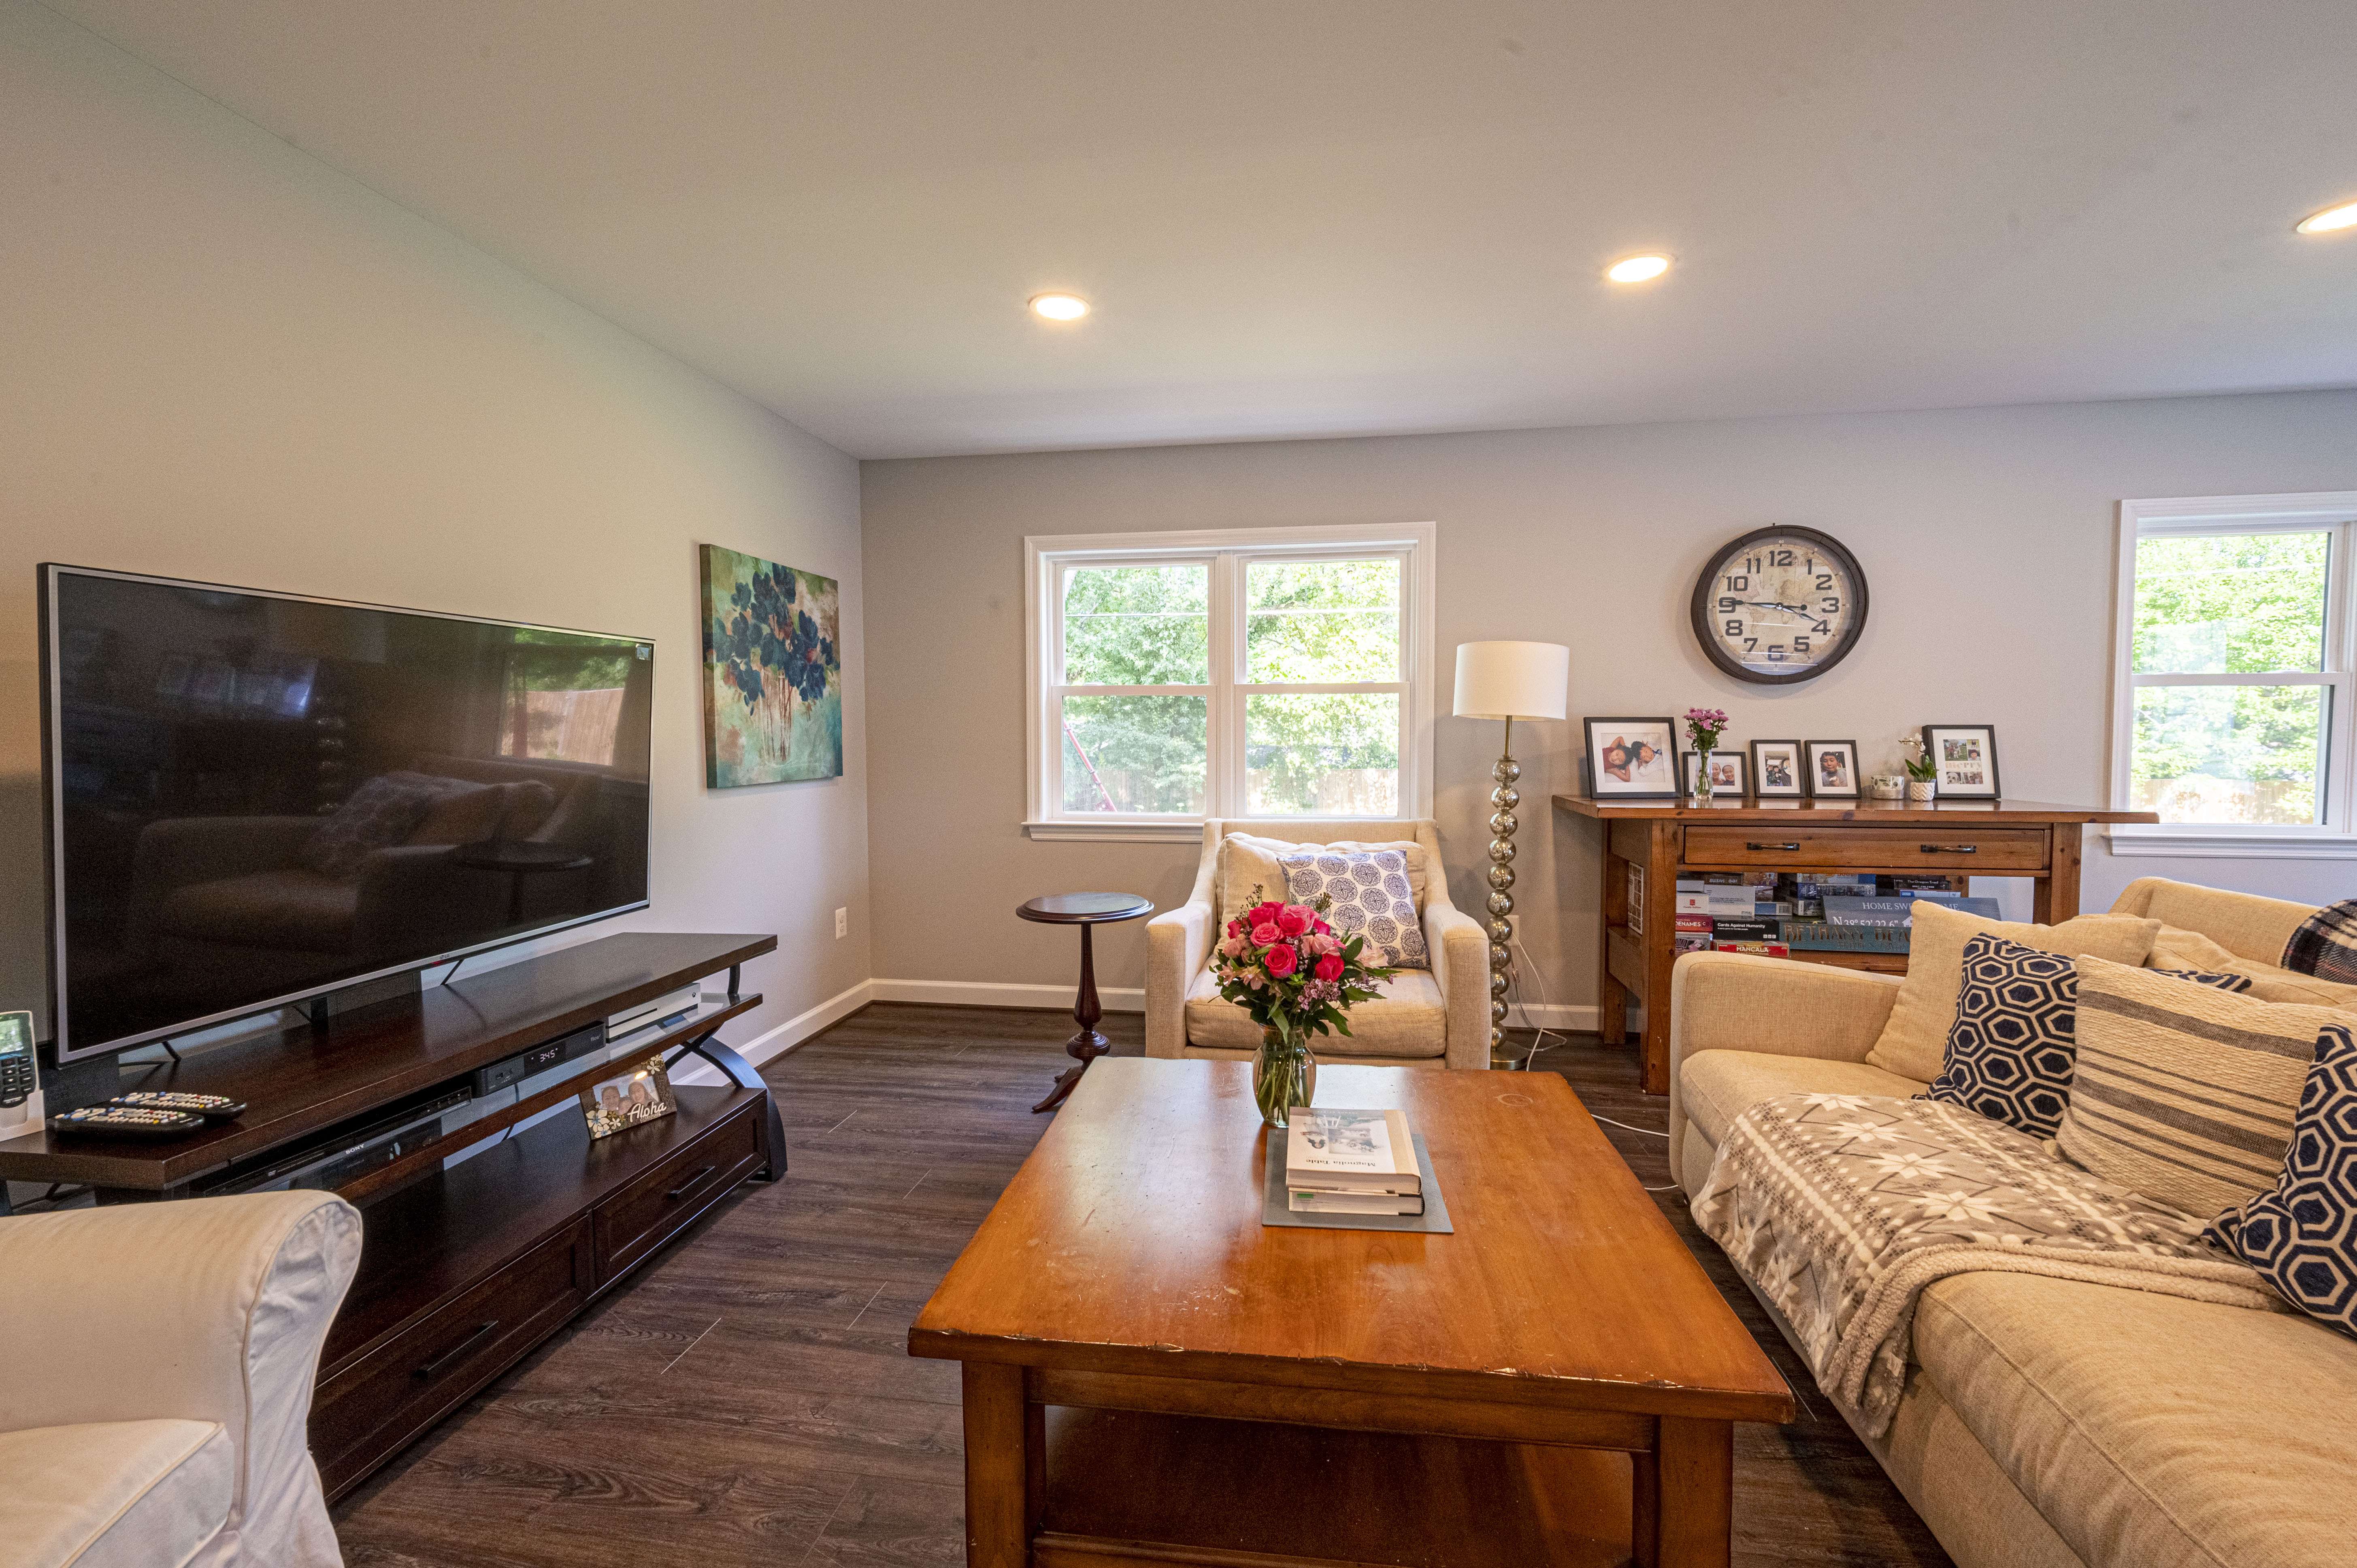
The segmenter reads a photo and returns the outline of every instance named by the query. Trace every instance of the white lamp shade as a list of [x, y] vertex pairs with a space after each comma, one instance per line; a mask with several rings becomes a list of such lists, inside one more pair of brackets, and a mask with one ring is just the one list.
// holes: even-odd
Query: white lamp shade
[[1454, 712], [1457, 716], [1485, 718], [1563, 719], [1566, 714], [1570, 650], [1563, 645], [1527, 641], [1488, 641], [1461, 644], [1458, 647]]

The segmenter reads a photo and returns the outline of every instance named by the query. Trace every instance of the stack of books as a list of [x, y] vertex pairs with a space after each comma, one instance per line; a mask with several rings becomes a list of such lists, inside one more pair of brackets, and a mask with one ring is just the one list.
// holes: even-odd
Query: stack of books
[[1784, 957], [1795, 950], [1908, 953], [1912, 904], [1919, 899], [1932, 899], [1957, 910], [1996, 918], [1996, 901], [1965, 897], [1965, 878], [1933, 873], [1917, 875], [1764, 871], [1746, 873], [1688, 874], [1678, 880], [1675, 950], [1724, 950]]
[[1292, 1112], [1286, 1143], [1286, 1179], [1290, 1210], [1297, 1212], [1421, 1217], [1425, 1210], [1422, 1179], [1407, 1120], [1398, 1110], [1359, 1110], [1306, 1107]]

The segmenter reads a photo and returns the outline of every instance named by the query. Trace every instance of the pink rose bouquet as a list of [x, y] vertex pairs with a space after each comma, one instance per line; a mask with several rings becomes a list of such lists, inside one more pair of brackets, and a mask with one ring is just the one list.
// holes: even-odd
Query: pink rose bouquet
[[1289, 1106], [1308, 1103], [1308, 1035], [1351, 1034], [1347, 1014], [1353, 1004], [1376, 997], [1373, 983], [1390, 978], [1396, 971], [1362, 962], [1363, 935], [1340, 936], [1324, 918], [1330, 897], [1309, 906], [1265, 900], [1255, 886], [1255, 904], [1227, 922], [1215, 951], [1212, 970], [1222, 997], [1244, 1008], [1264, 1031], [1264, 1046], [1255, 1067], [1255, 1094], [1265, 1119], [1273, 1126], [1285, 1126]]

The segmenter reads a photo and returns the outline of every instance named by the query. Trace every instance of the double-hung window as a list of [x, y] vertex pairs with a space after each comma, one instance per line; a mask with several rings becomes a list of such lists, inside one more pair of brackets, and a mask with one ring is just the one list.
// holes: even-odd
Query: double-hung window
[[2352, 760], [2357, 760], [2357, 703], [2352, 692], [2352, 609], [2357, 600], [2357, 492], [2122, 502], [2113, 776], [2115, 806], [2158, 812], [2161, 826], [2113, 829], [2114, 853], [2229, 856], [2357, 855], [2352, 822]]
[[1389, 819], [1429, 815], [1433, 524], [1323, 528], [1034, 538], [1026, 541], [1029, 634], [1029, 830], [1034, 837], [1192, 837], [1205, 817], [1321, 817]]

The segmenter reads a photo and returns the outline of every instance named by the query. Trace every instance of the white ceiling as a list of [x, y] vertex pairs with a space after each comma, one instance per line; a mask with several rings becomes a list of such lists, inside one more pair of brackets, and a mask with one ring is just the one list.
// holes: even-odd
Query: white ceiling
[[[95, 31], [859, 456], [1181, 441], [1508, 427], [2357, 384], [2357, 236], [2295, 238], [2294, 220], [2357, 191], [2357, 4], [2341, 0], [1597, 0], [1576, 4], [1370, 0], [668, 0], [662, 4], [559, 0], [49, 0]], [[1598, 281], [1605, 262], [1650, 247], [1679, 257], [1669, 278], [1631, 290]], [[1036, 323], [1023, 302], [1049, 286], [1084, 294], [1098, 312], [1073, 328]]]

